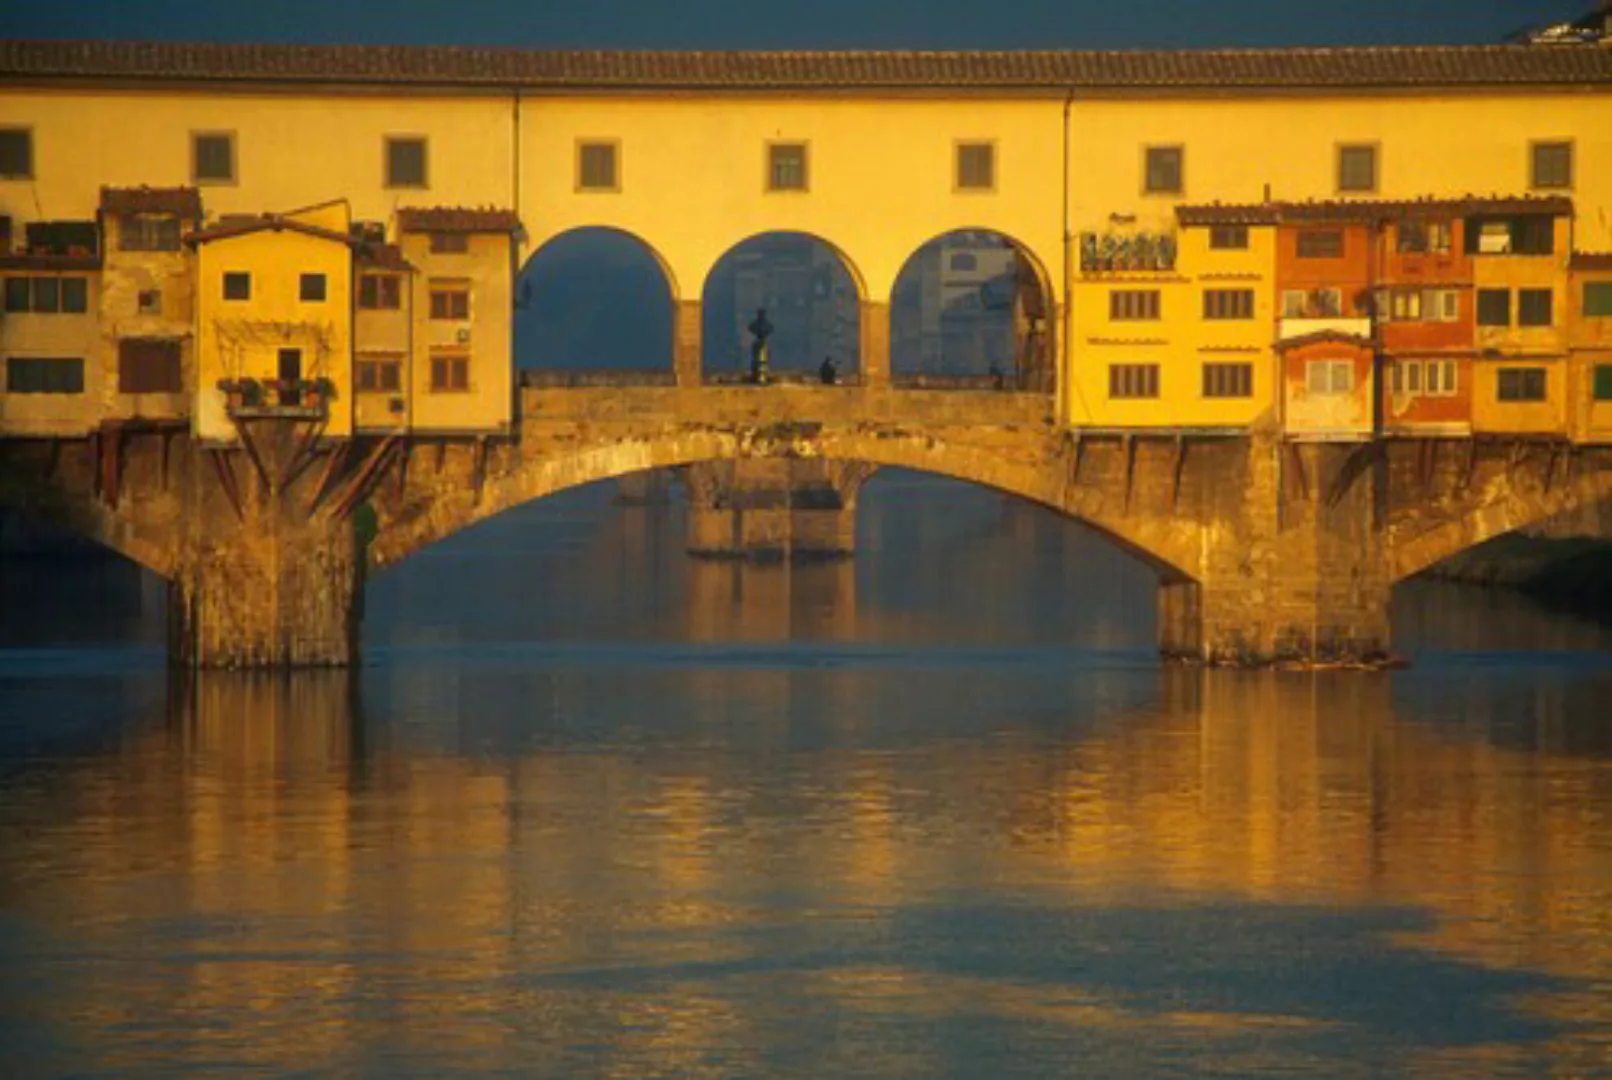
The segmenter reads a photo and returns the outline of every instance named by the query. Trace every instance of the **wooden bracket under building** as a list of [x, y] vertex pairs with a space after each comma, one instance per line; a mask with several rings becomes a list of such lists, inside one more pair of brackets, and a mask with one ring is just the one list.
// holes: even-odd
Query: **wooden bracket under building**
[[1464, 493], [1470, 489], [1475, 475], [1477, 459], [1477, 439], [1469, 437], [1467, 441], [1467, 453], [1462, 484], [1462, 492]]
[[1297, 482], [1302, 499], [1306, 502], [1311, 501], [1312, 497], [1307, 470], [1303, 457], [1302, 449], [1297, 443], [1289, 442], [1288, 446], [1289, 456], [1294, 467]]
[[351, 440], [342, 442], [330, 452], [325, 468], [309, 502], [306, 511], [310, 516], [317, 511], [334, 486], [334, 479], [351, 454], [352, 445]]
[[444, 437], [436, 439], [435, 471], [436, 475], [440, 476], [444, 469], [447, 449], [447, 439]]
[[338, 519], [345, 519], [372, 488], [373, 483], [382, 471], [385, 464], [399, 444], [401, 436], [395, 432], [386, 436], [357, 471], [345, 490], [332, 506], [331, 514]]
[[1121, 436], [1126, 460], [1124, 506], [1124, 512], [1129, 513], [1131, 503], [1136, 452], [1136, 441], [1129, 432]]
[[97, 437], [98, 451], [98, 486], [100, 495], [110, 508], [117, 509], [120, 484], [120, 472], [124, 435], [121, 427], [109, 427], [102, 430]]
[[1182, 478], [1187, 455], [1188, 444], [1184, 436], [1178, 432], [1175, 438], [1175, 451], [1171, 503], [1172, 513], [1178, 509]]
[[221, 488], [236, 514], [238, 521], [244, 521], [244, 512], [238, 482], [226, 451], [214, 448], [206, 452], [212, 463]]
[[473, 454], [472, 477], [472, 488], [475, 500], [479, 502], [482, 495], [485, 478], [488, 450], [486, 436], [477, 436]]
[[405, 490], [408, 470], [413, 443], [409, 436], [404, 436], [400, 444], [398, 454], [398, 466], [396, 471], [395, 486], [396, 493], [401, 496]]

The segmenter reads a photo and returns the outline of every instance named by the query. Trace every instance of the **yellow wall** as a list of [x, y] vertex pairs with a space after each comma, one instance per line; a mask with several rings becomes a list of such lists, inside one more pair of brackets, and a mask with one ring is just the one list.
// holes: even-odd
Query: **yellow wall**
[[[1474, 290], [1504, 288], [1510, 292], [1510, 327], [1476, 325], [1474, 343], [1479, 350], [1495, 349], [1510, 353], [1560, 355], [1565, 348], [1571, 308], [1577, 301], [1568, 288], [1568, 265], [1572, 232], [1569, 219], [1557, 218], [1555, 224], [1554, 254], [1547, 256], [1513, 255], [1481, 255], [1472, 257]], [[1552, 290], [1552, 323], [1549, 327], [1519, 326], [1520, 303], [1517, 291], [1524, 288]]]
[[[172, 185], [190, 182], [192, 131], [234, 131], [238, 180], [201, 190], [208, 217], [344, 199], [354, 218], [395, 222], [399, 206], [505, 206], [523, 215], [522, 257], [575, 227], [608, 226], [632, 232], [659, 252], [681, 299], [697, 299], [715, 262], [735, 244], [758, 233], [794, 229], [819, 236], [843, 252], [871, 301], [886, 300], [903, 263], [927, 241], [956, 228], [991, 228], [1015, 238], [1043, 265], [1055, 295], [1066, 289], [1065, 229], [1175, 231], [1173, 209], [1180, 203], [1335, 196], [1336, 150], [1341, 141], [1379, 146], [1379, 198], [1527, 192], [1531, 140], [1567, 138], [1575, 143], [1576, 247], [1612, 251], [1612, 100], [1603, 90], [1120, 99], [1080, 95], [1069, 105], [1054, 91], [1040, 97], [800, 96], [754, 94], [528, 95], [487, 92], [245, 92], [213, 84], [193, 91], [9, 87], [0, 101], [0, 123], [33, 130], [36, 180], [0, 182], [0, 211], [17, 220], [91, 218], [101, 185]], [[1180, 271], [1163, 283], [1165, 317], [1157, 324], [1107, 325], [1106, 289], [1090, 281], [1077, 284], [1072, 321], [1057, 333], [1072, 346], [1062, 405], [1074, 423], [1178, 426], [1247, 423], [1271, 407], [1278, 389], [1264, 328], [1275, 300], [1264, 238], [1246, 255], [1191, 250], [1207, 230], [1184, 230]], [[509, 420], [511, 366], [507, 259], [477, 260], [471, 395], [431, 395], [426, 291], [435, 268], [415, 280], [412, 422], [423, 428], [490, 430]], [[1256, 319], [1240, 324], [1199, 322], [1204, 275], [1230, 271], [1238, 260], [1258, 266]], [[388, 134], [425, 135], [429, 140], [427, 188], [383, 187], [383, 138]], [[1161, 362], [1163, 401], [1107, 403], [1107, 367], [1111, 359]], [[618, 144], [621, 188], [605, 194], [576, 191], [576, 143], [584, 137]], [[797, 139], [810, 145], [808, 192], [765, 191], [766, 144]], [[1202, 400], [1200, 363], [1245, 356], [1255, 365], [1252, 400]], [[996, 147], [996, 185], [989, 193], [954, 190], [957, 141], [990, 140]], [[1143, 150], [1148, 145], [1184, 146], [1184, 189], [1178, 196], [1142, 193]], [[1479, 258], [1482, 275], [1551, 274], [1559, 312], [1566, 308], [1565, 235], [1553, 260]], [[1495, 348], [1560, 349], [1560, 331], [1525, 331], [1491, 343]], [[205, 394], [217, 377], [204, 371], [197, 383]]]
[[[365, 309], [357, 307], [356, 280], [354, 299], [354, 364], [368, 359], [397, 357], [401, 362], [400, 388], [395, 391], [355, 391], [355, 426], [359, 428], [394, 428], [407, 423], [408, 416], [407, 403], [410, 393], [413, 332], [411, 307], [413, 300], [412, 274], [387, 272], [399, 279], [399, 307], [395, 309]], [[403, 399], [406, 408], [401, 412], [393, 412], [391, 404], [394, 399]], [[366, 271], [361, 264], [354, 273], [361, 274]]]
[[[1057, 100], [869, 100], [852, 98], [688, 97], [666, 96], [535, 98], [522, 103], [522, 207], [529, 235], [528, 251], [573, 228], [606, 225], [627, 230], [654, 247], [669, 268], [681, 299], [699, 300], [709, 271], [728, 249], [755, 234], [784, 230], [809, 232], [837, 247], [866, 286], [865, 300], [886, 301], [905, 261], [932, 238], [959, 228], [989, 228], [1005, 233], [1031, 249], [1061, 296], [1062, 102]], [[575, 155], [577, 139], [619, 140], [620, 192], [577, 192]], [[766, 146], [772, 141], [806, 141], [809, 145], [808, 192], [766, 191]], [[993, 192], [955, 192], [954, 159], [956, 140], [995, 140], [996, 186]]]
[[[417, 430], [435, 432], [510, 430], [514, 401], [512, 347], [513, 328], [511, 238], [502, 233], [479, 233], [468, 236], [468, 252], [460, 254], [432, 253], [427, 234], [407, 234], [402, 237], [403, 257], [420, 271], [411, 277], [414, 350], [409, 399], [409, 423]], [[469, 345], [469, 391], [433, 391], [431, 387], [431, 358], [434, 350], [457, 349]], [[466, 322], [431, 319], [430, 287], [436, 283], [463, 282], [470, 287], [470, 319]], [[469, 340], [461, 343], [462, 332]]]
[[[194, 411], [197, 437], [210, 440], [232, 440], [236, 434], [226, 415], [224, 397], [216, 385], [221, 378], [277, 379], [279, 348], [301, 348], [303, 378], [330, 378], [335, 385], [335, 399], [329, 403], [328, 437], [344, 437], [352, 432], [351, 335], [351, 252], [347, 243], [286, 229], [265, 230], [199, 244], [197, 264], [197, 405]], [[250, 301], [227, 301], [222, 298], [224, 273], [244, 270], [252, 275]], [[326, 298], [322, 303], [299, 300], [300, 275], [305, 272], [326, 274]]]
[[[1336, 198], [1336, 148], [1339, 143], [1378, 143], [1378, 197], [1394, 198], [1528, 192], [1530, 141], [1572, 139], [1575, 145], [1573, 197], [1579, 202], [1578, 245], [1581, 250], [1612, 250], [1612, 126], [1606, 119], [1612, 103], [1605, 92], [1413, 93], [1321, 97], [1309, 96], [1129, 100], [1081, 98], [1072, 107], [1070, 214], [1077, 229], [1102, 228], [1112, 213], [1136, 215], [1139, 227], [1167, 228], [1176, 203], [1260, 202], [1268, 183], [1274, 200]], [[1183, 192], [1179, 197], [1142, 194], [1143, 148], [1148, 145], [1184, 146]]]
[[[208, 217], [310, 205], [334, 198], [349, 199], [353, 218], [386, 221], [400, 204], [510, 205], [513, 176], [510, 97], [353, 94], [239, 93], [214, 85], [201, 92], [45, 89], [8, 86], [0, 99], [0, 125], [26, 125], [33, 129], [36, 181], [0, 181], [0, 211], [30, 219], [91, 219], [97, 210], [100, 186], [172, 186], [192, 183], [191, 131], [234, 131], [236, 138], [237, 183], [202, 185]], [[428, 189], [383, 188], [383, 137], [389, 134], [416, 134], [428, 137]]]
[[[1568, 415], [1567, 404], [1570, 367], [1563, 359], [1544, 360], [1538, 359], [1516, 360], [1480, 358], [1472, 364], [1474, 384], [1473, 430], [1480, 433], [1565, 433]], [[1501, 402], [1498, 397], [1498, 373], [1503, 367], [1543, 367], [1547, 370], [1546, 399], [1541, 402]]]
[[82, 358], [84, 362], [84, 392], [80, 394], [42, 393], [7, 393], [6, 373], [0, 365], [0, 432], [23, 435], [79, 435], [94, 429], [102, 420], [103, 403], [110, 394], [97, 315], [100, 299], [100, 273], [57, 273], [50, 270], [6, 270], [0, 277], [80, 277], [87, 281], [87, 310], [84, 314], [7, 312], [0, 315], [0, 361], [15, 357]]
[[1594, 401], [1594, 371], [1597, 365], [1612, 365], [1612, 316], [1591, 317], [1584, 314], [1584, 284], [1590, 282], [1612, 283], [1612, 270], [1585, 270], [1573, 273], [1570, 282], [1568, 333], [1574, 372], [1574, 381], [1571, 395], [1574, 437], [1585, 441], [1612, 442], [1612, 401]]

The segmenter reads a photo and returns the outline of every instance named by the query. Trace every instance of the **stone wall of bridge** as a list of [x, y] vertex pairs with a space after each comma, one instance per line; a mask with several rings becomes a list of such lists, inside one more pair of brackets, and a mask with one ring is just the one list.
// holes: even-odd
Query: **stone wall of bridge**
[[1052, 423], [1046, 396], [1019, 393], [807, 386], [672, 387], [527, 388], [517, 435], [502, 439], [371, 436], [334, 442], [307, 420], [241, 417], [241, 445], [209, 448], [177, 429], [107, 427], [90, 439], [0, 441], [0, 501], [89, 535], [173, 581], [174, 659], [199, 667], [346, 664], [354, 658], [363, 577], [502, 511], [572, 487], [654, 469], [686, 467], [710, 493], [708, 525], [733, 540], [736, 507], [715, 497], [738, 478], [809, 479], [840, 499], [834, 530], [846, 529], [860, 479], [877, 467], [910, 468], [996, 488], [1088, 523], [1148, 563], [1160, 574], [1160, 645], [1166, 654], [1215, 663], [1353, 659], [1389, 648], [1388, 599], [1393, 583], [1484, 539], [1612, 496], [1612, 453], [1539, 441], [1387, 440], [1357, 443], [1294, 443], [1266, 434], [1071, 432]]

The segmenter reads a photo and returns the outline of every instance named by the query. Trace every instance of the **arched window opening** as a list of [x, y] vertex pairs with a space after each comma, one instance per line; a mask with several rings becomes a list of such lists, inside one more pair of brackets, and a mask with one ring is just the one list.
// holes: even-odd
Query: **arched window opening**
[[891, 296], [891, 373], [896, 385], [938, 388], [993, 388], [1050, 392], [1053, 387], [1053, 347], [1050, 294], [1045, 275], [1034, 259], [1009, 237], [987, 230], [963, 230], [945, 234], [925, 244], [902, 267]]
[[592, 226], [562, 234], [540, 247], [527, 262], [517, 280], [515, 296], [515, 358], [522, 383], [612, 384], [671, 382], [672, 378], [673, 296], [668, 276], [656, 254], [647, 244], [626, 232]]
[[[769, 233], [748, 239], [728, 251], [710, 271], [703, 294], [703, 375], [707, 382], [747, 382], [761, 376], [774, 381], [822, 381], [853, 382], [859, 376], [860, 293], [856, 280], [839, 252], [820, 239], [801, 233]], [[757, 326], [764, 330], [766, 345], [764, 361], [755, 352]]]

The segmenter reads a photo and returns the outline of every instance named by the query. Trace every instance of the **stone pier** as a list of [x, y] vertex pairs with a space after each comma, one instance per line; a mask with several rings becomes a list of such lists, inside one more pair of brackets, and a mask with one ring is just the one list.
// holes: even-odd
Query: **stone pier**
[[1160, 652], [1169, 657], [1219, 664], [1254, 665], [1295, 661], [1320, 663], [1368, 661], [1386, 656], [1390, 645], [1389, 604], [1392, 581], [1381, 522], [1384, 509], [1386, 456], [1380, 444], [1294, 443], [1255, 438], [1234, 447], [1219, 475], [1221, 509], [1209, 517], [1213, 541], [1204, 547], [1200, 579], [1163, 578], [1158, 601]]
[[696, 557], [777, 560], [847, 557], [855, 552], [855, 500], [874, 467], [859, 463], [805, 459], [740, 458], [692, 465], [683, 471], [688, 496], [688, 551]]
[[[365, 465], [347, 444], [316, 453], [316, 425], [309, 420], [277, 418], [239, 420], [240, 447], [199, 449], [187, 481], [189, 511], [178, 524], [178, 554], [170, 587], [170, 657], [178, 665], [200, 668], [316, 667], [348, 665], [356, 659], [364, 558], [354, 519], [362, 514], [353, 480], [360, 479]], [[370, 448], [372, 465], [384, 452], [379, 445]], [[339, 467], [345, 459], [356, 471], [346, 474]]]

